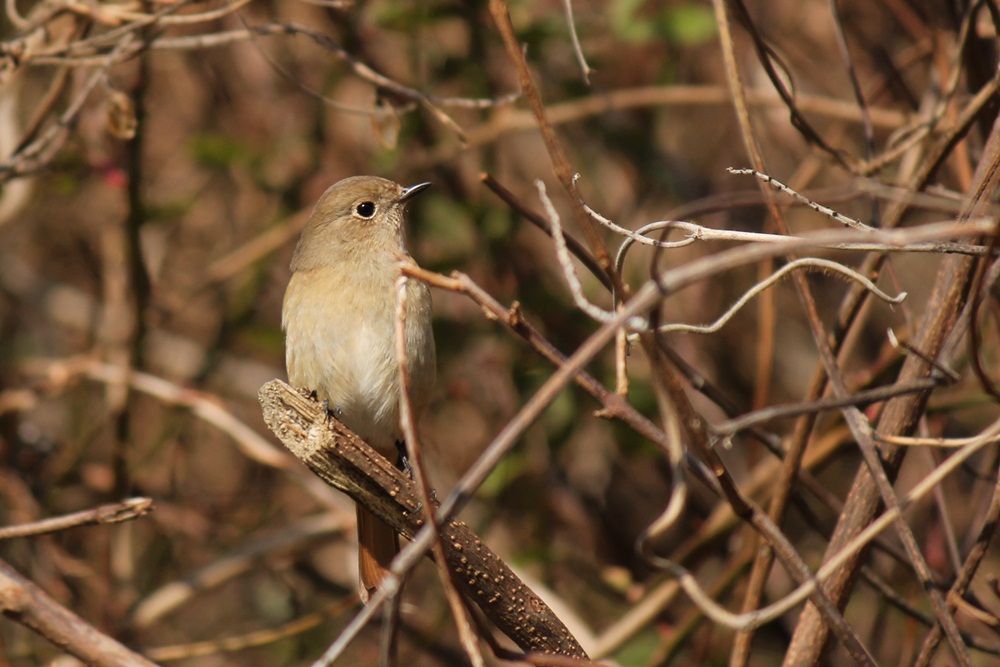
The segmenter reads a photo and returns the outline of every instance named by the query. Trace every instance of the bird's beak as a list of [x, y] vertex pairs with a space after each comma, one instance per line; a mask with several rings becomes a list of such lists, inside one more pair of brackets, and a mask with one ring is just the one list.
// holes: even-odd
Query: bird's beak
[[429, 182], [424, 182], [404, 188], [399, 199], [400, 203], [407, 201], [420, 192], [427, 188], [432, 184]]

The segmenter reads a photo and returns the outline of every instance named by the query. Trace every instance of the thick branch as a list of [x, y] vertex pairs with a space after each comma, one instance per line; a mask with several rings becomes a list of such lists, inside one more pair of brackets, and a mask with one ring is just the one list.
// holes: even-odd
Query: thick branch
[[[419, 497], [414, 483], [337, 420], [327, 416], [319, 403], [306, 397], [279, 380], [271, 380], [260, 389], [259, 396], [265, 422], [287, 448], [328, 484], [344, 492], [408, 539], [413, 539], [423, 526]], [[540, 598], [536, 595], [462, 521], [452, 520], [441, 526], [446, 563], [459, 589], [467, 599], [474, 602], [495, 625], [525, 651], [529, 651], [585, 658], [586, 654], [576, 639]]]
[[0, 612], [45, 637], [50, 641], [87, 664], [102, 667], [155, 667], [153, 663], [104, 634], [65, 608], [34, 584], [23, 577], [6, 563], [0, 561]]

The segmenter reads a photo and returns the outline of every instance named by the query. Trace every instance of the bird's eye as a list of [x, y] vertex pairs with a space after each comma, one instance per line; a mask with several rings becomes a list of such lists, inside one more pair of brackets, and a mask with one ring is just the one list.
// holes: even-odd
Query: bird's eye
[[356, 211], [359, 216], [366, 219], [370, 219], [374, 216], [376, 209], [375, 203], [370, 201], [364, 201], [356, 204]]

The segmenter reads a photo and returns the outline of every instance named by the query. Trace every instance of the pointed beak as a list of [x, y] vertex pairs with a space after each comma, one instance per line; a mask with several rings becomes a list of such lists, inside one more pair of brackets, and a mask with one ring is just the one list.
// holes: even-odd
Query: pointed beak
[[427, 188], [432, 184], [429, 182], [424, 182], [404, 188], [398, 202], [402, 203], [407, 201], [420, 192]]

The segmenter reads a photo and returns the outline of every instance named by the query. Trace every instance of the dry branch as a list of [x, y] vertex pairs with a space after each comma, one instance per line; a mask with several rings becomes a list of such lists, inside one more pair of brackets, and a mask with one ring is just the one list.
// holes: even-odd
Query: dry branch
[[62, 516], [37, 521], [26, 524], [0, 527], [0, 540], [18, 537], [26, 537], [50, 533], [82, 526], [115, 523], [132, 520], [151, 512], [153, 504], [151, 498], [137, 497], [117, 503], [107, 504], [94, 508]]
[[[974, 262], [969, 258], [954, 256], [945, 259], [935, 280], [934, 290], [927, 306], [926, 314], [917, 331], [915, 347], [933, 358], [939, 354], [954, 327], [974, 271]], [[873, 477], [867, 467], [862, 467], [857, 474], [827, 551], [827, 557], [840, 549], [871, 522], [881, 500]], [[961, 219], [965, 220], [988, 213], [991, 202], [990, 197], [1000, 181], [1000, 125], [995, 124], [976, 174], [975, 182]], [[826, 626], [813, 607], [807, 606], [794, 633], [785, 664], [812, 664], [820, 659], [828, 638]], [[895, 398], [887, 403], [878, 425], [877, 433], [880, 437], [910, 434], [924, 410], [926, 393]], [[841, 604], [845, 604], [856, 580], [862, 561], [855, 558], [827, 583], [831, 596]], [[931, 365], [916, 355], [909, 355], [898, 376], [898, 382], [911, 382], [930, 374]], [[887, 475], [893, 480], [905, 454], [905, 448], [885, 445], [880, 453]]]
[[[418, 492], [414, 483], [337, 420], [327, 416], [319, 403], [307, 398], [281, 381], [274, 380], [262, 386], [259, 395], [265, 422], [286, 447], [328, 484], [344, 492], [407, 538], [413, 540], [424, 524]], [[525, 651], [586, 658], [586, 654], [571, 633], [540, 598], [536, 595], [462, 521], [450, 520], [442, 526], [446, 562], [458, 587], [467, 600], [473, 601], [495, 625]]]
[[100, 667], [155, 667], [153, 663], [104, 634], [65, 608], [34, 584], [23, 577], [6, 563], [0, 561], [0, 610], [6, 616], [15, 620], [50, 640], [54, 644], [88, 664]]

